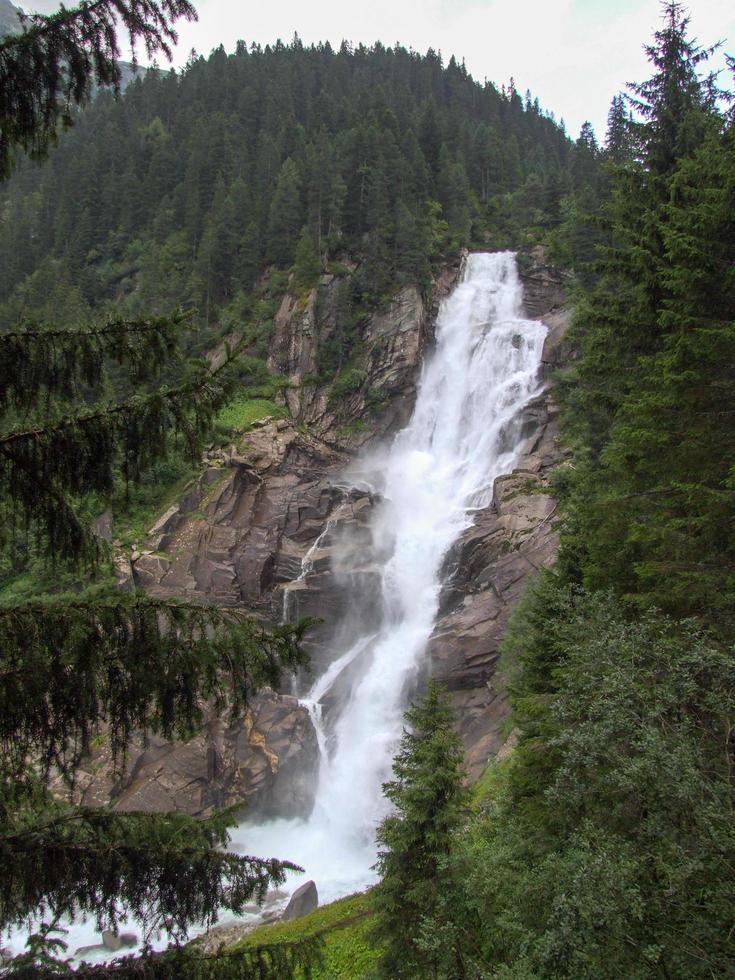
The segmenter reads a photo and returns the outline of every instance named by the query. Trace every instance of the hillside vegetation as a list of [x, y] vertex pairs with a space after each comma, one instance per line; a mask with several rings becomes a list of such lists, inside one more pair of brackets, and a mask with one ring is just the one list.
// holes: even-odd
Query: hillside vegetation
[[589, 147], [576, 148], [530, 96], [476, 83], [453, 58], [447, 66], [431, 51], [425, 57], [398, 47], [305, 47], [297, 40], [263, 48], [240, 44], [232, 56], [217, 48], [208, 58], [194, 57], [182, 73], [150, 72], [129, 86], [121, 101], [104, 91], [78, 118], [45, 165], [22, 164], [2, 191], [3, 224], [0, 239], [0, 324], [12, 324], [23, 318], [69, 323], [109, 309], [137, 316], [180, 306], [196, 309], [192, 349], [205, 349], [222, 333], [247, 326], [253, 353], [264, 355], [274, 300], [286, 288], [283, 279], [262, 286], [263, 270], [296, 268], [295, 288], [311, 287], [328, 261], [350, 256], [359, 266], [345, 286], [341, 308], [346, 346], [361, 312], [385, 299], [403, 282], [429, 285], [432, 260], [466, 245], [501, 247], [560, 222], [562, 200], [582, 178]]

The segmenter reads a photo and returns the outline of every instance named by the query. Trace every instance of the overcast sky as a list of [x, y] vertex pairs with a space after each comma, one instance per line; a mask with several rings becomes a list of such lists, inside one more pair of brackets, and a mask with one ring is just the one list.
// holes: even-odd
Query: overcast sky
[[[429, 47], [441, 51], [446, 62], [453, 53], [479, 82], [487, 78], [499, 86], [513, 76], [521, 94], [529, 87], [545, 109], [565, 120], [569, 134], [576, 136], [584, 119], [592, 121], [599, 138], [603, 138], [609, 101], [628, 82], [648, 77], [643, 45], [660, 23], [660, 0], [365, 0], [310, 0], [193, 0], [199, 15], [198, 23], [180, 25], [175, 64], [182, 65], [193, 47], [202, 55], [221, 43], [229, 53], [239, 38], [264, 45], [279, 37], [288, 42], [296, 31], [305, 43], [327, 40], [338, 46], [342, 39], [369, 44], [378, 40], [388, 45], [397, 41], [422, 53]], [[731, 0], [691, 0], [691, 32], [703, 45], [725, 40], [725, 50], [735, 54], [735, 3]], [[53, 0], [36, 0], [37, 9], [48, 11], [58, 6]], [[32, 3], [19, 4], [31, 10]]]

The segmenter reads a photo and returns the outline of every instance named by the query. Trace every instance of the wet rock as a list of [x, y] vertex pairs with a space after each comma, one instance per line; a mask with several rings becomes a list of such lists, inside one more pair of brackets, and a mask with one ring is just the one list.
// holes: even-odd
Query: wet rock
[[[194, 816], [209, 816], [216, 808], [248, 804], [249, 812], [293, 816], [305, 814], [311, 806], [318, 755], [316, 736], [307, 711], [295, 698], [265, 690], [253, 700], [245, 716], [229, 726], [211, 715], [204, 729], [187, 742], [168, 742], [152, 735], [147, 741], [136, 735], [129, 750], [126, 770], [122, 777], [114, 777], [109, 742], [101, 734], [79, 772], [74, 795], [75, 803], [91, 806], [110, 806], [118, 812], [184, 812]], [[64, 784], [59, 780], [54, 788], [61, 795]]]
[[308, 881], [299, 887], [292, 895], [286, 908], [281, 917], [283, 921], [289, 921], [304, 916], [318, 907], [318, 893], [314, 881]]
[[104, 930], [102, 933], [102, 944], [105, 949], [115, 952], [121, 948], [122, 944], [122, 940], [119, 934], [111, 930]]
[[567, 290], [570, 280], [569, 274], [550, 264], [543, 247], [537, 246], [529, 252], [519, 256], [519, 276], [523, 284], [523, 305], [526, 316], [532, 319], [542, 319], [547, 322], [550, 313], [565, 308]]

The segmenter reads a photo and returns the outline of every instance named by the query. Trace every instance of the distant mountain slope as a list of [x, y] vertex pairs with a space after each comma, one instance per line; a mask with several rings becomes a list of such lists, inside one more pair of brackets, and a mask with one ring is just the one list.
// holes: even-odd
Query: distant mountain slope
[[19, 24], [19, 9], [7, 0], [0, 0], [0, 36], [15, 32], [18, 28]]
[[521, 243], [530, 225], [551, 227], [561, 214], [561, 199], [572, 187], [574, 147], [562, 129], [528, 96], [476, 82], [454, 58], [446, 66], [434, 51], [423, 56], [399, 47], [304, 46], [297, 40], [292, 44], [249, 48], [241, 42], [229, 57], [222, 48], [190, 62], [182, 73], [151, 72], [129, 86], [120, 103], [103, 94], [62, 138], [47, 163], [23, 165], [1, 193], [8, 218], [0, 234], [0, 323], [13, 323], [23, 315], [65, 321], [108, 308], [151, 312], [180, 304], [198, 309], [201, 340], [247, 322], [266, 322], [256, 332], [270, 329], [253, 290], [266, 268], [295, 269], [306, 287], [330, 261], [358, 267], [340, 298], [340, 331], [318, 370], [330, 374], [344, 367], [357, 340], [355, 326], [366, 310], [384, 303], [402, 283], [429, 284], [432, 263], [467, 246], [500, 247]]

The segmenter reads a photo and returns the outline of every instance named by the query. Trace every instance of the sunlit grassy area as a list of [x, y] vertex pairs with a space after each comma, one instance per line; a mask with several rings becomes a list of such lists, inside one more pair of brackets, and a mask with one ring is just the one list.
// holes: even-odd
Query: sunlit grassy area
[[230, 429], [234, 432], [247, 430], [254, 422], [268, 416], [276, 418], [286, 417], [288, 413], [286, 409], [267, 399], [257, 398], [253, 399], [242, 396], [234, 399], [221, 409], [216, 420], [216, 426]]
[[240, 941], [237, 947], [287, 942], [318, 935], [323, 939], [322, 961], [312, 972], [313, 980], [368, 980], [378, 959], [379, 950], [369, 939], [372, 911], [370, 892], [353, 895], [321, 907], [307, 915], [292, 921], [263, 926]]

